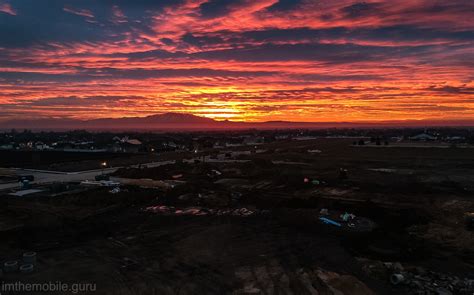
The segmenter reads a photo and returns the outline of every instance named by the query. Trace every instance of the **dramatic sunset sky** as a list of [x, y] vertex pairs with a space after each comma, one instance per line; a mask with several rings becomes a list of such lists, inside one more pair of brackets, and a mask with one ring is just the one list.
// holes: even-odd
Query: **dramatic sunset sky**
[[426, 119], [447, 120], [474, 120], [474, 0], [396, 0], [359, 2], [339, 0], [0, 0], [0, 120], [23, 118], [63, 117], [83, 119], [107, 117], [144, 116], [166, 112], [183, 112], [222, 120], [249, 121], [283, 120], [300, 121], [365, 121]]

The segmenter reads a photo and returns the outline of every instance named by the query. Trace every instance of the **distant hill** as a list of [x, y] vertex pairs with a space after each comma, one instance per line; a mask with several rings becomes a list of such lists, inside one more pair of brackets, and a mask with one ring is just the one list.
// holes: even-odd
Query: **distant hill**
[[63, 130], [74, 129], [102, 130], [133, 129], [141, 130], [168, 129], [195, 129], [212, 127], [219, 122], [209, 118], [201, 117], [190, 114], [176, 113], [165, 113], [143, 117], [106, 118], [89, 120], [59, 119], [43, 119], [21, 120], [11, 120], [0, 122], [0, 129], [9, 129], [13, 128], [24, 129]]
[[101, 131], [112, 130], [135, 130], [140, 131], [151, 130], [162, 131], [171, 130], [208, 130], [231, 129], [282, 129], [305, 128], [310, 129], [338, 127], [343, 128], [351, 127], [356, 128], [368, 127], [372, 128], [383, 127], [409, 127], [432, 126], [474, 126], [474, 120], [467, 120], [435, 121], [431, 120], [411, 121], [357, 122], [299, 122], [283, 121], [249, 122], [217, 121], [212, 119], [184, 113], [164, 113], [142, 117], [106, 118], [92, 120], [56, 119], [7, 120], [0, 123], [0, 129], [5, 130], [16, 128], [17, 129], [48, 130], [64, 130], [81, 129]]
[[139, 124], [190, 124], [188, 123], [197, 124], [205, 124], [214, 123], [218, 122], [212, 119], [198, 116], [190, 114], [178, 113], [163, 113], [165, 114], [160, 114], [143, 117], [133, 117], [113, 119], [108, 118], [104, 119], [96, 119], [87, 122], [89, 123], [98, 124], [107, 123], [114, 123]]
[[219, 122], [209, 118], [196, 116], [191, 114], [177, 113], [165, 113], [143, 117], [133, 117], [110, 119], [110, 118], [90, 120], [82, 122], [85, 126], [86, 129], [92, 128], [97, 129], [105, 128], [106, 129], [181, 129], [186, 129], [191, 128], [191, 129], [203, 127], [211, 127], [217, 124]]

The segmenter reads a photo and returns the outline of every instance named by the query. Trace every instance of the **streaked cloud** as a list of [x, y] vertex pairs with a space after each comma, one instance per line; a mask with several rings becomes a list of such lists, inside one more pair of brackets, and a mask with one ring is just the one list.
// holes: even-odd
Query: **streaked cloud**
[[66, 12], [74, 14], [80, 16], [88, 18], [92, 18], [94, 17], [93, 13], [89, 10], [85, 9], [78, 9], [70, 7], [65, 7], [62, 9]]
[[16, 17], [17, 13], [10, 3], [4, 3], [0, 2], [0, 12], [3, 13], [8, 14]]

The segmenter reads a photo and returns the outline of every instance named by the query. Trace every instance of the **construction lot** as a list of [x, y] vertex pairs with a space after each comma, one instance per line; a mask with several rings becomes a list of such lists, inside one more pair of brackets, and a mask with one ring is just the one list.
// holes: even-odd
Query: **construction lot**
[[[315, 139], [304, 141], [282, 141], [253, 147], [239, 147], [232, 151], [208, 150], [192, 157], [186, 155], [174, 162], [152, 167], [137, 166], [108, 171], [114, 181], [136, 179], [133, 183], [122, 184], [117, 190], [102, 186], [52, 195], [45, 186], [42, 193], [20, 198], [9, 196], [10, 190], [4, 190], [0, 215], [2, 228], [1, 262], [19, 260], [23, 252], [34, 251], [37, 255], [34, 272], [11, 271], [2, 273], [4, 282], [46, 282], [53, 281], [95, 283], [99, 294], [421, 294], [472, 294], [474, 274], [474, 236], [466, 224], [465, 213], [474, 212], [474, 154], [470, 148], [393, 146], [389, 148], [354, 146], [350, 139]], [[354, 214], [353, 221], [346, 222], [339, 216], [346, 212]], [[321, 216], [337, 224], [321, 222]], [[169, 160], [164, 153], [158, 160]], [[159, 181], [168, 185], [152, 186]]]

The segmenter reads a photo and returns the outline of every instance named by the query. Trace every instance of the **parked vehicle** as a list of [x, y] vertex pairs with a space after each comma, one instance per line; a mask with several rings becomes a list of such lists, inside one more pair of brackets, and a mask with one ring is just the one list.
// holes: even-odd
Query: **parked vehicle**
[[18, 177], [18, 181], [21, 182], [26, 181], [24, 180], [30, 181], [34, 181], [34, 176], [32, 175], [22, 175]]

